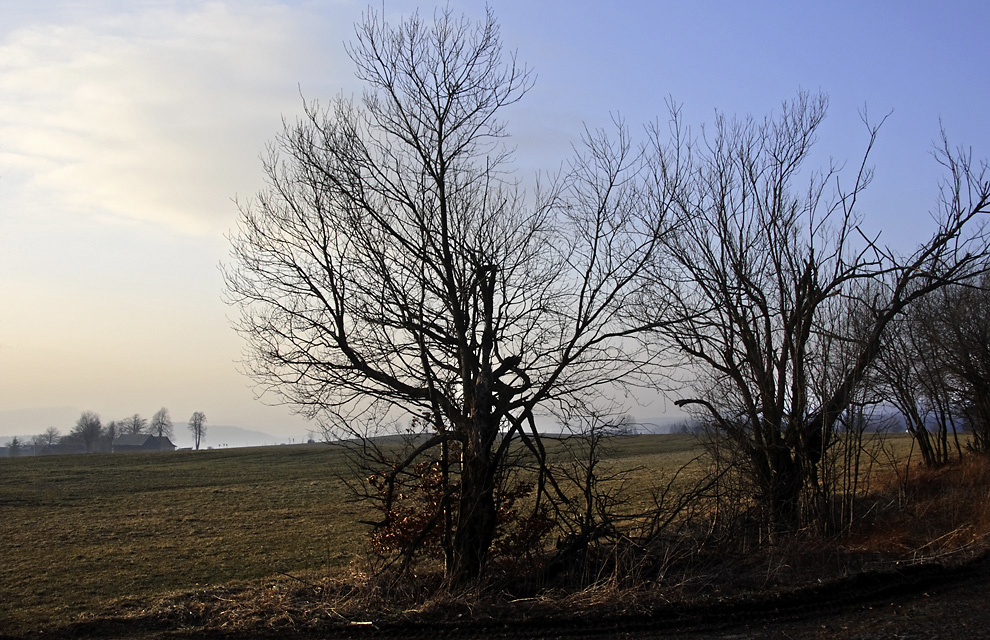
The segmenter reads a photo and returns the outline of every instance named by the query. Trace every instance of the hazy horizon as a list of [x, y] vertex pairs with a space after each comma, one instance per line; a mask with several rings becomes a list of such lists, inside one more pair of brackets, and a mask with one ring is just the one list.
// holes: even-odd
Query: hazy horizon
[[[12, 436], [31, 437], [43, 433], [47, 428], [55, 426], [63, 436], [69, 433], [82, 413], [77, 407], [51, 407], [0, 411], [0, 446], [5, 446]], [[288, 429], [276, 423], [247, 425], [225, 424], [211, 424], [208, 418], [206, 425], [206, 435], [202, 446], [256, 446], [260, 444], [279, 444], [285, 442], [304, 442], [309, 436], [308, 430]], [[193, 446], [193, 437], [188, 428], [188, 416], [181, 418], [171, 414], [174, 436], [173, 441], [177, 446], [184, 447]], [[132, 414], [120, 416], [100, 415], [104, 426], [111, 420], [118, 421]], [[237, 436], [220, 436], [232, 429], [246, 432]], [[147, 420], [153, 413], [139, 413]]]
[[[321, 442], [323, 435], [319, 428], [314, 425], [305, 431], [279, 429], [278, 425], [249, 427], [242, 425], [206, 423], [206, 433], [200, 448], [256, 446], [301, 443], [311, 438]], [[0, 411], [0, 446], [7, 446], [10, 437], [17, 436], [27, 440], [42, 433], [49, 427], [55, 426], [63, 436], [68, 434], [81, 413], [76, 407], [55, 407], [18, 410]], [[684, 415], [648, 416], [636, 420], [641, 433], [667, 433], [671, 426], [687, 419]], [[193, 446], [193, 438], [186, 419], [179, 420], [172, 415], [173, 433], [172, 442], [181, 448]], [[537, 420], [550, 433], [555, 431], [548, 420]], [[102, 417], [104, 426], [110, 420], [118, 420], [129, 416]], [[147, 419], [149, 415], [141, 414]]]

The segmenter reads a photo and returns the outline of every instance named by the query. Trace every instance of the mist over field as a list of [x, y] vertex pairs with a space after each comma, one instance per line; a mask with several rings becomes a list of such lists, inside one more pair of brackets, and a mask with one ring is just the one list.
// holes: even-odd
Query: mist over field
[[[64, 434], [69, 433], [81, 414], [81, 410], [74, 407], [47, 408], [0, 411], [0, 446], [6, 444], [12, 437], [16, 436], [26, 442], [49, 427], [54, 426]], [[273, 424], [270, 432], [263, 429], [253, 429], [230, 425], [212, 425], [207, 422], [205, 438], [201, 444], [201, 448], [239, 447], [262, 446], [278, 444], [294, 444], [303, 443], [311, 437], [319, 440], [318, 432], [314, 437], [308, 432], [297, 429], [285, 429]], [[173, 421], [174, 436], [171, 441], [179, 448], [191, 447], [193, 443], [192, 436], [183, 417]], [[107, 416], [103, 418], [106, 423], [114, 417]]]

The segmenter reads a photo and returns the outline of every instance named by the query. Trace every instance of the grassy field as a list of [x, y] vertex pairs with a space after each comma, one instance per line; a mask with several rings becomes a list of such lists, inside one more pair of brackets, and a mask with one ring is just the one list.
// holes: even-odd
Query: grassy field
[[360, 550], [359, 506], [349, 503], [343, 485], [333, 477], [341, 457], [328, 446], [313, 445], [188, 452], [0, 459], [0, 536], [4, 551], [0, 571], [0, 628], [39, 628], [66, 621], [105, 602], [122, 597], [146, 598], [161, 592], [256, 578], [270, 574], [345, 564]]
[[[364, 553], [368, 527], [358, 521], [375, 517], [369, 505], [357, 503], [339, 476], [347, 471], [343, 451], [327, 445], [301, 445], [192, 452], [17, 458], [0, 460], [0, 626], [0, 634], [61, 627], [87, 613], [144, 606], [171, 592], [186, 592], [243, 581], [256, 582], [265, 577], [345, 568]], [[605, 452], [610, 459], [604, 468], [625, 470], [624, 481], [633, 502], [648, 498], [646, 488], [662, 484], [684, 465], [690, 467], [677, 484], [688, 484], [703, 471], [690, 465], [701, 449], [691, 436], [632, 436], [610, 439]], [[903, 458], [911, 441], [897, 436], [890, 441]], [[548, 439], [551, 452], [560, 446]]]
[[[167, 592], [188, 590], [278, 574], [345, 566], [363, 550], [367, 529], [357, 521], [370, 515], [368, 507], [354, 503], [337, 475], [344, 470], [342, 452], [326, 445], [302, 445], [189, 452], [16, 458], [0, 460], [0, 539], [3, 551], [0, 567], [0, 632], [16, 633], [62, 625], [84, 613], [113, 606], [114, 601], [143, 602]], [[622, 468], [635, 469], [628, 481], [637, 484], [662, 472], [672, 473], [697, 453], [695, 440], [686, 436], [635, 436], [616, 439], [611, 454]]]

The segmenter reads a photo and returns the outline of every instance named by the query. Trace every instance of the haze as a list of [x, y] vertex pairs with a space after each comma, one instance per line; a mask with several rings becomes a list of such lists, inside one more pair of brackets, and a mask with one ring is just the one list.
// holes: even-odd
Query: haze
[[[285, 119], [300, 113], [302, 101], [360, 92], [344, 49], [365, 2], [161, 2], [0, 2], [0, 436], [37, 433], [52, 425], [67, 432], [80, 410], [94, 410], [107, 420], [169, 407], [179, 433], [192, 411], [205, 411], [210, 423], [258, 429], [287, 438], [304, 436], [309, 426], [285, 407], [267, 406], [237, 368], [242, 342], [229, 326], [218, 265], [227, 258], [227, 233], [237, 217], [233, 198], [248, 199], [262, 185], [259, 155]], [[877, 176], [862, 203], [869, 229], [898, 247], [924, 237], [942, 171], [929, 154], [942, 126], [953, 143], [972, 147], [974, 157], [990, 156], [990, 133], [983, 118], [990, 91], [985, 81], [983, 31], [990, 20], [990, 6], [980, 2], [892, 3], [536, 2], [501, 0], [492, 4], [506, 47], [537, 72], [536, 86], [508, 115], [521, 176], [559, 167], [586, 126], [605, 127], [618, 114], [634, 127], [665, 116], [668, 98], [681, 104], [697, 135], [716, 110], [761, 118], [801, 89], [826, 92], [832, 99], [818, 154], [858, 163], [867, 141], [862, 110], [875, 122], [891, 111], [872, 158]], [[384, 12], [393, 19], [416, 8], [430, 15], [433, 5], [387, 1]], [[664, 412], [664, 403], [646, 397], [631, 412], [647, 417]], [[452, 10], [480, 18], [482, 3], [451, 1]]]

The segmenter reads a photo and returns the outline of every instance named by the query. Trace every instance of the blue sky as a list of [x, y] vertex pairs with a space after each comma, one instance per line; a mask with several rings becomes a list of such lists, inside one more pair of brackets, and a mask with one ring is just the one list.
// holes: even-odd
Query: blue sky
[[[300, 90], [310, 100], [360, 92], [342, 46], [366, 6], [364, 2], [28, 1], [0, 0], [0, 436], [39, 432], [50, 424], [68, 431], [73, 411], [95, 410], [107, 420], [169, 407], [178, 423], [200, 410], [215, 424], [234, 424], [298, 438], [308, 427], [285, 409], [262, 406], [235, 365], [242, 343], [229, 327], [218, 265], [228, 255], [225, 235], [236, 221], [235, 197], [250, 197], [261, 185], [260, 154], [286, 118], [300, 113]], [[503, 40], [538, 76], [530, 95], [506, 112], [520, 171], [552, 170], [565, 160], [584, 125], [602, 127], [618, 114], [634, 127], [666, 116], [665, 99], [678, 102], [696, 134], [715, 112], [762, 117], [801, 89], [828, 93], [831, 113], [820, 135], [819, 156], [857, 164], [867, 141], [861, 110], [877, 121], [890, 112], [871, 160], [877, 178], [862, 203], [868, 227], [902, 249], [925, 235], [941, 172], [929, 153], [943, 123], [952, 143], [973, 147], [974, 157], [990, 157], [984, 30], [990, 22], [990, 4], [979, 2], [607, 2], [494, 0], [490, 5], [502, 27]], [[433, 4], [385, 1], [385, 14], [396, 18], [416, 8], [430, 15]], [[456, 11], [480, 17], [484, 4], [454, 0], [448, 5]], [[664, 412], [660, 403], [633, 411], [647, 417]]]

